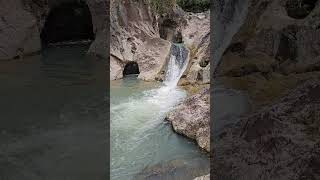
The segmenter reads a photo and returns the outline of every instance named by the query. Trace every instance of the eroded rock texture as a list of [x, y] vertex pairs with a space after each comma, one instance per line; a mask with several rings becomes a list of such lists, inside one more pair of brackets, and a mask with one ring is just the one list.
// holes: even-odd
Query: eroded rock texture
[[183, 135], [195, 140], [200, 147], [208, 152], [210, 151], [210, 97], [209, 88], [205, 88], [198, 93], [189, 97], [183, 102], [177, 106], [176, 106], [175, 110], [169, 113], [166, 118], [169, 122], [170, 121], [175, 132]]
[[307, 82], [292, 91], [286, 96], [277, 101], [273, 106], [267, 106], [258, 111], [240, 119], [240, 121], [224, 130], [220, 135], [214, 138], [214, 157], [212, 158], [213, 174], [214, 179], [275, 179], [273, 180], [288, 179], [296, 180], [305, 179], [318, 179], [320, 176], [319, 168], [320, 152], [320, 123], [319, 119], [320, 105], [320, 86], [319, 79], [315, 79]]
[[170, 42], [160, 38], [157, 18], [155, 12], [151, 10], [150, 4], [146, 1], [141, 0], [137, 1], [128, 0], [122, 1], [115, 1], [111, 1], [111, 27], [110, 62], [111, 80], [122, 78], [125, 65], [130, 62], [133, 61], [138, 64], [140, 71], [139, 78], [146, 80], [154, 80], [156, 76], [161, 70], [166, 59], [170, 52], [171, 43]]
[[[270, 103], [274, 100], [284, 95], [289, 90], [297, 86], [301, 80], [302, 81], [315, 77], [319, 75], [320, 45], [320, 32], [319, 28], [320, 20], [320, 7], [319, 2], [315, 1], [285, 0], [275, 0], [265, 1], [249, 0], [246, 5], [240, 8], [238, 3], [233, 3], [221, 1], [220, 8], [222, 12], [217, 11], [217, 25], [213, 24], [213, 39], [215, 40], [213, 57], [216, 64], [216, 77], [221, 79], [228, 86], [247, 91], [253, 100], [255, 104], [261, 104]], [[223, 21], [221, 26], [221, 18], [228, 17], [222, 14], [227, 13], [230, 17], [233, 8], [237, 12], [244, 12], [237, 18], [231, 18], [226, 22]], [[227, 29], [232, 29], [234, 35], [230, 36], [230, 41], [223, 39], [219, 39]], [[238, 22], [238, 26], [231, 25]]]
[[[214, 1], [215, 9], [213, 19], [213, 54], [216, 78], [226, 86], [247, 92], [253, 104], [252, 112], [224, 129], [221, 133], [213, 138], [212, 143], [214, 154], [212, 161], [213, 169], [212, 179], [319, 179], [319, 173], [317, 169], [319, 156], [319, 98], [316, 92], [319, 87], [319, 43], [320, 5], [318, 1], [290, 0], [271, 0], [265, 1], [253, 0], [243, 1], [240, 7], [239, 1], [226, 0]], [[309, 79], [315, 79], [306, 83]]]
[[190, 50], [191, 54], [190, 53], [189, 67], [185, 73], [186, 77], [184, 83], [191, 84], [197, 83], [202, 84], [206, 84], [210, 83], [210, 13], [208, 10], [207, 12], [194, 14], [190, 13], [185, 14], [184, 19], [185, 19], [185, 23], [181, 25], [180, 29], [182, 34], [182, 39], [185, 44]]

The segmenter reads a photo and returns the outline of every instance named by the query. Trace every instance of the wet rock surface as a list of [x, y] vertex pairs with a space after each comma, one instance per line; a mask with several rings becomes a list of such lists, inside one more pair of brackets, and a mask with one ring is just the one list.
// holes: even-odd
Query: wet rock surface
[[196, 140], [197, 144], [203, 149], [209, 152], [210, 150], [210, 98], [209, 89], [205, 88], [196, 94], [187, 98], [184, 102], [175, 107], [175, 110], [169, 113], [166, 118], [172, 125], [174, 131], [187, 137]]
[[318, 94], [320, 87], [319, 79], [314, 79], [307, 82], [301, 85], [279, 100], [272, 106], [267, 106], [242, 118], [236, 123], [226, 128], [217, 136], [213, 140], [214, 144], [213, 146], [214, 156], [211, 161], [213, 168], [213, 177], [219, 179], [236, 179], [240, 177], [243, 179], [317, 179], [320, 174], [316, 167], [318, 163], [320, 149], [319, 142], [320, 135], [319, 132], [319, 107], [320, 97]]

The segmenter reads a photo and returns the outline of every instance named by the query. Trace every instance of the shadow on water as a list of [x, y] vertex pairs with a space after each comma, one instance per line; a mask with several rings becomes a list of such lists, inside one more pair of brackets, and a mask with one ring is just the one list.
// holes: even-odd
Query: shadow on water
[[106, 144], [108, 136], [106, 130], [107, 117], [105, 60], [85, 56], [88, 45], [73, 45], [75, 46], [53, 47], [45, 49], [42, 54], [18, 60], [4, 62], [0, 62], [1, 99], [0, 104], [1, 111], [0, 144], [0, 179], [20, 180], [67, 179], [73, 180], [106, 179], [108, 157]]
[[214, 107], [215, 107], [212, 113], [212, 115], [214, 118], [214, 124], [215, 125], [211, 126], [211, 131], [213, 135], [213, 139], [219, 135], [225, 127], [232, 125], [238, 122], [239, 118], [249, 112], [250, 112], [251, 108], [251, 103], [248, 96], [244, 93], [243, 92], [228, 88], [224, 87], [222, 83], [220, 82], [215, 82], [214, 87], [212, 91], [212, 95], [214, 100]]

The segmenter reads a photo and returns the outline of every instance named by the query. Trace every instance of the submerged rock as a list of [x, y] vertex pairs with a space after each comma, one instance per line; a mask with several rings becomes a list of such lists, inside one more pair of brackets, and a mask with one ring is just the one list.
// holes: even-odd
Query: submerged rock
[[168, 114], [166, 118], [172, 125], [174, 131], [187, 137], [195, 140], [200, 147], [210, 153], [210, 95], [209, 88], [205, 88], [199, 92], [189, 97], [183, 102], [177, 106], [176, 106], [174, 110]]
[[320, 84], [318, 79], [311, 80], [301, 85], [282, 98], [271, 106], [267, 106], [258, 111], [240, 119], [237, 123], [225, 128], [220, 134], [214, 137], [214, 155], [212, 159], [213, 171], [212, 176], [217, 179], [232, 179], [241, 177], [241, 179], [276, 179], [274, 180], [287, 179], [297, 180], [300, 179], [317, 179], [320, 175], [319, 169], [320, 149], [320, 123], [319, 119], [320, 105]]
[[174, 159], [176, 160], [172, 160], [165, 162], [164, 162], [151, 166], [146, 167], [146, 168], [139, 173], [134, 179], [141, 180], [159, 180], [168, 179], [172, 180], [191, 179], [208, 173], [210, 169], [210, 164], [206, 161], [204, 162], [203, 160], [199, 159], [192, 159], [192, 163], [188, 162], [187, 160], [181, 159]]

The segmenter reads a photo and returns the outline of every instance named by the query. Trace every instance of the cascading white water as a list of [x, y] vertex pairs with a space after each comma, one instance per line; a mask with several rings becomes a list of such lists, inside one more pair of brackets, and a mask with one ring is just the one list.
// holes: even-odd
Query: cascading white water
[[171, 128], [165, 124], [164, 119], [167, 113], [186, 97], [186, 93], [177, 87], [177, 83], [185, 70], [188, 62], [188, 51], [181, 45], [173, 44], [171, 48], [171, 56], [167, 63], [166, 74], [164, 84], [159, 86], [154, 84], [137, 80], [133, 77], [126, 77], [126, 79], [119, 81], [118, 84], [111, 85], [111, 179], [115, 179], [119, 180], [132, 178], [144, 168], [148, 165], [155, 164], [164, 161], [178, 158], [193, 157], [199, 158], [201, 156], [198, 150], [194, 145], [172, 132]]
[[171, 49], [171, 53], [170, 58], [167, 64], [166, 75], [164, 84], [170, 87], [175, 87], [180, 79], [186, 68], [188, 63], [188, 53], [184, 46], [177, 44], [173, 44], [172, 48]]

